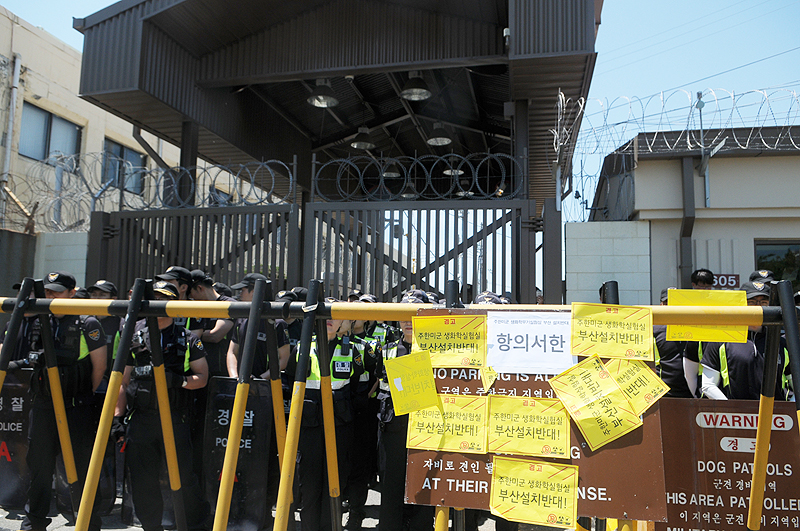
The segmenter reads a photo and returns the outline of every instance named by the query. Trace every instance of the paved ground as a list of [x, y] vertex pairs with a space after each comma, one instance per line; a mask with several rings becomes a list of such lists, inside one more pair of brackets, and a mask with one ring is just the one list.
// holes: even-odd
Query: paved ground
[[[380, 502], [380, 494], [372, 490], [369, 493], [367, 509], [367, 517], [363, 523], [364, 529], [378, 529], [378, 506]], [[0, 509], [0, 530], [19, 530], [25, 512], [9, 510]], [[110, 515], [103, 517], [103, 529], [141, 531], [141, 527], [133, 526], [127, 526], [120, 520], [120, 502], [118, 501]], [[73, 530], [73, 526], [68, 524], [65, 518], [53, 510], [51, 516], [53, 520], [47, 531]], [[490, 517], [480, 524], [479, 531], [495, 531], [494, 520]], [[523, 525], [520, 525], [520, 531], [555, 530], [552, 528]], [[299, 515], [295, 515], [295, 519], [299, 523]], [[298, 524], [296, 531], [301, 531]]]

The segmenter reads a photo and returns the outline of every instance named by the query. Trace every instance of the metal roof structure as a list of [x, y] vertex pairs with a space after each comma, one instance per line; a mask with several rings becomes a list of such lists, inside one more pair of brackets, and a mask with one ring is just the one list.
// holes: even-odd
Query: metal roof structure
[[[603, 0], [236, 0], [122, 0], [86, 18], [74, 20], [74, 27], [85, 35], [80, 88], [81, 97], [170, 142], [215, 163], [228, 164], [299, 157], [298, 184], [310, 188], [312, 152], [321, 160], [342, 157], [354, 152], [349, 143], [362, 127], [367, 127], [376, 146], [370, 153], [391, 157], [431, 154], [494, 152], [528, 157], [528, 198], [555, 198], [553, 133], [559, 90], [574, 100], [587, 95], [595, 61], [594, 43]], [[425, 101], [408, 101], [398, 96], [412, 71], [419, 71], [433, 95]], [[339, 105], [322, 110], [306, 102], [319, 79], [328, 79]], [[442, 124], [455, 141], [447, 147], [430, 146], [427, 142], [436, 121]], [[569, 156], [563, 156], [562, 175], [569, 175]]]

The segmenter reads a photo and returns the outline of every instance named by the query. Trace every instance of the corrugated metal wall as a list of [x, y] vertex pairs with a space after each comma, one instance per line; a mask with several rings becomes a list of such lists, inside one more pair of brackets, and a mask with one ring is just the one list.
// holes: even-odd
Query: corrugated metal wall
[[509, 0], [509, 14], [511, 35], [508, 58], [513, 59], [539, 55], [573, 53], [590, 53], [594, 51], [595, 31], [595, 9], [594, 0]]
[[201, 82], [237, 79], [249, 82], [281, 74], [296, 76], [300, 72], [328, 71], [369, 66], [400, 65], [415, 62], [436, 61], [505, 55], [501, 26], [428, 12], [395, 4], [357, 0], [338, 0], [286, 22], [276, 25], [203, 58], [202, 63]]

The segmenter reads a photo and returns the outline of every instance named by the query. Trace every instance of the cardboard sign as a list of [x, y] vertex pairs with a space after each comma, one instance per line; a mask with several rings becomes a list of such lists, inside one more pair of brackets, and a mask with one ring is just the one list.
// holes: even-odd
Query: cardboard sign
[[481, 367], [485, 366], [486, 348], [486, 315], [437, 315], [435, 316], [416, 316], [412, 318], [414, 334], [413, 352], [422, 350], [430, 352], [432, 367]]
[[594, 450], [620, 437], [642, 425], [641, 420], [615, 381], [597, 356], [592, 356], [550, 380], [551, 385], [584, 436], [591, 449]]
[[517, 397], [490, 396], [489, 403], [488, 452], [519, 455], [569, 458], [570, 427], [569, 416], [559, 399], [538, 399]]
[[575, 364], [570, 347], [570, 314], [562, 312], [506, 312], [490, 311], [487, 315], [487, 364], [499, 372], [510, 373], [530, 373], [557, 374]]
[[652, 310], [648, 307], [623, 306], [585, 303], [572, 303], [572, 334], [571, 339], [572, 355], [589, 356], [596, 354], [603, 358], [638, 359], [648, 361], [653, 361], [652, 322]]
[[509, 520], [526, 523], [568, 528], [574, 527], [577, 520], [577, 496], [578, 466], [556, 464], [540, 461], [518, 459], [495, 456], [493, 460], [493, 468], [490, 501], [491, 513]]
[[466, 453], [484, 453], [486, 449], [486, 435], [487, 401], [486, 397], [447, 395], [439, 396], [441, 406], [428, 408], [410, 413], [408, 425], [407, 448], [430, 449], [448, 451], [458, 451]]
[[425, 351], [395, 358], [384, 362], [389, 382], [395, 415], [402, 415], [425, 408], [435, 406], [439, 404], [429, 356]]
[[[747, 342], [748, 327], [744, 325], [739, 326], [709, 325], [667, 325], [667, 341], [707, 341], [741, 343]], [[668, 294], [668, 306], [746, 306], [746, 292], [739, 290], [734, 291], [726, 290], [711, 290], [669, 289]]]
[[631, 404], [636, 415], [640, 415], [669, 391], [669, 387], [643, 362], [636, 360], [611, 359], [603, 364], [615, 380]]
[[[656, 531], [683, 529], [730, 531], [746, 529], [759, 407], [759, 401], [731, 400], [723, 401], [664, 398], [657, 403], [661, 411], [664, 461], [669, 464], [665, 469], [667, 512], [667, 523], [656, 523]], [[761, 531], [800, 529], [800, 441], [795, 404], [787, 402], [775, 402], [774, 407], [761, 527]]]

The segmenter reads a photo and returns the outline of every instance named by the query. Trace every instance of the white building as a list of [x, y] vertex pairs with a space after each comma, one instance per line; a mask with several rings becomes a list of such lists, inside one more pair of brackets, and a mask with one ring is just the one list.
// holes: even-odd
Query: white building
[[[588, 223], [570, 223], [566, 225], [566, 279], [567, 301], [597, 302], [599, 285], [608, 280], [618, 280], [621, 304], [658, 304], [660, 291], [667, 286], [687, 287], [688, 275], [697, 268], [707, 268], [715, 272], [720, 288], [738, 288], [755, 269], [773, 269], [777, 280], [792, 280], [796, 290], [800, 288], [800, 151], [800, 128], [766, 128], [758, 131], [742, 130], [706, 131], [702, 151], [698, 132], [643, 134], [605, 159]], [[706, 173], [700, 174], [701, 153], [706, 154], [722, 142], [722, 146], [708, 161], [708, 205], [706, 201]]]

